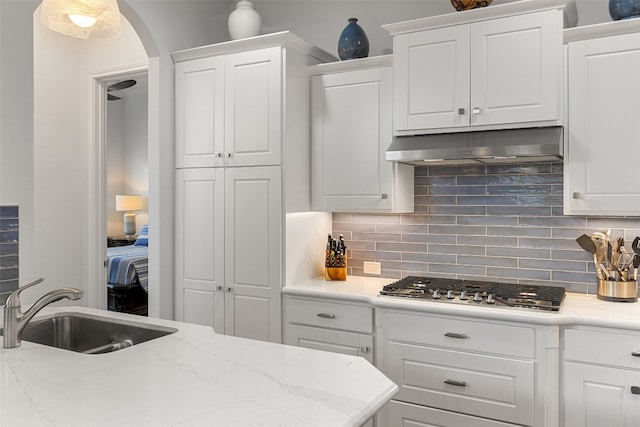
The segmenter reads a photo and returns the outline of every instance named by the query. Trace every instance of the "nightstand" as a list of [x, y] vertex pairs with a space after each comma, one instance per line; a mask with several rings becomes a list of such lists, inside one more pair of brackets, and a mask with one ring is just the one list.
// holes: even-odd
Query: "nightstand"
[[124, 236], [108, 236], [107, 239], [107, 247], [111, 247], [124, 246], [131, 245], [135, 243], [137, 236], [126, 236], [122, 235]]

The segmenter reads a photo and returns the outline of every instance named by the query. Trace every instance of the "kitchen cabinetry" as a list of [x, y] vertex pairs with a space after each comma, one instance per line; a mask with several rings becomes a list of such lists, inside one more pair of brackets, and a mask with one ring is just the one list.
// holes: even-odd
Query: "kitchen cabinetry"
[[281, 99], [282, 95], [281, 66], [281, 47], [272, 47], [225, 55], [201, 58], [177, 63], [175, 67], [176, 103], [176, 167], [203, 167], [277, 165], [281, 163]]
[[[334, 300], [305, 298], [286, 296], [284, 300], [285, 325], [284, 330], [284, 343], [301, 347], [363, 357], [372, 364], [374, 363], [373, 312], [373, 308], [369, 306], [349, 304]], [[373, 419], [367, 422], [363, 427], [373, 427]]]
[[379, 424], [391, 426], [407, 426], [419, 423], [447, 426], [495, 426], [511, 424], [534, 426], [553, 425], [553, 413], [557, 424], [557, 399], [552, 396], [559, 385], [549, 383], [549, 378], [557, 375], [558, 367], [546, 363], [558, 354], [557, 330], [531, 325], [478, 320], [473, 318], [439, 316], [392, 310], [376, 310], [376, 324], [380, 325], [376, 339], [377, 367], [399, 386], [400, 390], [384, 414], [380, 415]]
[[382, 26], [393, 36], [394, 56], [394, 132], [398, 135], [439, 132], [521, 127], [561, 125], [562, 101], [562, 35], [564, 2], [528, 2], [526, 11], [521, 5], [502, 5], [463, 14], [451, 14]]
[[337, 353], [361, 356], [373, 364], [374, 360], [373, 333], [373, 311], [372, 307], [322, 299], [312, 299], [286, 296], [285, 301], [285, 332], [284, 343], [303, 347], [329, 351]]
[[175, 63], [176, 135], [176, 205], [175, 307], [177, 320], [213, 326], [217, 332], [276, 342], [282, 342], [281, 288], [284, 282], [285, 236], [286, 213], [309, 211], [309, 91], [307, 66], [335, 59], [287, 31], [273, 34], [192, 49], [172, 54]]
[[629, 427], [640, 425], [640, 333], [627, 331], [598, 329], [566, 329], [564, 335], [564, 427], [594, 427], [598, 426]]
[[392, 81], [391, 56], [385, 56], [314, 66], [312, 80], [312, 152], [311, 159], [312, 209], [320, 211], [356, 212], [412, 212], [414, 204], [414, 187], [413, 166], [386, 161], [385, 155], [392, 138]]
[[636, 215], [640, 207], [640, 191], [629, 182], [631, 171], [635, 170], [635, 144], [638, 132], [638, 118], [640, 114], [640, 87], [632, 83], [640, 72], [640, 25], [636, 22], [613, 22], [596, 26], [564, 31], [567, 43], [568, 95], [568, 135], [564, 159], [564, 214], [627, 215]]
[[268, 341], [279, 336], [280, 286], [282, 279], [281, 257], [282, 245], [282, 187], [280, 166], [264, 167], [219, 169], [215, 168], [181, 169], [176, 172], [176, 245], [178, 289], [176, 293], [176, 317], [183, 321], [213, 326], [217, 332]]

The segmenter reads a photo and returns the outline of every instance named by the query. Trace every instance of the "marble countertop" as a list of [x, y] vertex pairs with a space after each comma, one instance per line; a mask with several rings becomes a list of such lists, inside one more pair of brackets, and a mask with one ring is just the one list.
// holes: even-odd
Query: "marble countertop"
[[346, 281], [328, 281], [320, 278], [288, 286], [283, 289], [283, 294], [290, 295], [326, 298], [336, 298], [342, 300], [369, 304], [378, 308], [411, 310], [438, 314], [468, 316], [480, 318], [547, 325], [578, 325], [627, 329], [640, 331], [640, 303], [611, 302], [600, 300], [594, 295], [581, 294], [567, 292], [559, 311], [555, 312], [518, 308], [477, 306], [440, 301], [418, 300], [377, 295], [384, 284], [392, 283], [395, 279], [349, 276]]
[[360, 426], [395, 394], [397, 386], [362, 358], [216, 334], [212, 328], [207, 327], [78, 307], [50, 307], [39, 316], [60, 312], [78, 312], [123, 318], [139, 322], [178, 328], [177, 333], [114, 352], [100, 355], [87, 355], [23, 341], [21, 347], [14, 349], [0, 348], [0, 426], [22, 427], [53, 426], [204, 426]]

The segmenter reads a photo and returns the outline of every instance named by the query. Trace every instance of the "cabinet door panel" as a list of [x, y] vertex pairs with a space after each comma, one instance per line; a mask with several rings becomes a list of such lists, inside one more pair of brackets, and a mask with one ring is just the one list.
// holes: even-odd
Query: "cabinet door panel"
[[225, 220], [227, 261], [225, 267], [225, 284], [232, 289], [227, 292], [225, 308], [225, 332], [239, 336], [250, 335], [246, 337], [277, 342], [281, 342], [281, 329], [280, 324], [281, 312], [280, 291], [282, 283], [282, 247], [283, 225], [282, 188], [281, 167], [230, 168], [226, 169]]
[[640, 372], [575, 363], [565, 362], [565, 427], [634, 427], [640, 425], [640, 395], [631, 393], [631, 386], [640, 387]]
[[268, 165], [278, 165], [281, 161], [282, 118], [281, 109], [282, 101], [281, 60], [281, 48], [276, 47], [226, 56], [226, 69], [225, 73], [226, 83], [225, 118], [225, 153], [231, 155], [225, 161], [227, 166]]
[[213, 326], [220, 332], [224, 329], [224, 299], [217, 290], [224, 280], [224, 177], [222, 169], [208, 168], [206, 169], [182, 169], [176, 171], [176, 273], [176, 319]]
[[363, 334], [297, 325], [287, 325], [287, 328], [291, 328], [292, 339], [287, 343], [301, 347], [363, 357], [373, 364], [374, 359], [373, 354], [373, 336], [369, 335]]
[[213, 57], [177, 63], [175, 67], [176, 118], [176, 168], [218, 166], [219, 158], [215, 156], [215, 152], [222, 152], [224, 140], [224, 58], [218, 57]]
[[640, 114], [640, 86], [630, 83], [640, 75], [640, 33], [571, 43], [568, 50], [569, 112], [569, 139], [565, 157], [565, 212], [572, 214], [588, 213], [595, 214], [636, 215], [640, 207], [640, 193], [635, 186], [629, 184], [630, 173], [636, 169], [635, 153], [638, 130], [637, 122]]
[[[394, 98], [395, 108], [394, 112], [396, 131], [433, 128], [466, 126], [470, 123], [468, 114], [470, 85], [469, 76], [470, 68], [469, 45], [469, 25], [461, 25], [402, 35], [394, 37], [394, 87], [398, 92]], [[460, 108], [465, 109], [463, 114], [458, 113]]]
[[485, 125], [507, 123], [540, 121], [557, 119], [559, 106], [558, 95], [561, 72], [560, 61], [561, 57], [561, 29], [558, 24], [558, 15], [556, 11], [547, 11], [474, 23], [471, 27], [471, 125]]
[[487, 419], [483, 419], [474, 417], [411, 404], [403, 402], [391, 401], [388, 405], [388, 423], [383, 426], [396, 427], [443, 427], [447, 426], [456, 427], [513, 427], [513, 425]]
[[312, 162], [311, 169], [312, 191], [312, 210], [348, 212], [357, 211], [401, 212], [413, 210], [413, 167], [386, 161], [386, 150], [392, 138], [392, 119], [391, 115], [392, 91], [392, 72], [390, 67], [355, 70], [312, 77]]
[[478, 416], [527, 425], [532, 425], [534, 418], [534, 361], [518, 360], [432, 348], [408, 343], [391, 341], [387, 345], [387, 367], [382, 371], [401, 388], [395, 398], [401, 400]]

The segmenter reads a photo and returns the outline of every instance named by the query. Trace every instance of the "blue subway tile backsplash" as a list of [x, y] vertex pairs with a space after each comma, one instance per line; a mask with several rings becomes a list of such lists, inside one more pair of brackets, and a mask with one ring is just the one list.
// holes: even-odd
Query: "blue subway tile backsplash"
[[563, 181], [563, 163], [480, 166], [440, 166], [415, 169], [415, 209], [413, 214], [367, 214], [333, 213], [333, 233], [343, 233], [350, 251], [348, 274], [364, 277], [363, 261], [377, 261], [381, 263], [383, 277], [398, 279], [408, 275], [418, 275], [470, 279], [482, 278], [495, 281], [562, 286], [572, 292], [595, 293], [597, 284], [592, 256], [579, 247], [575, 239], [583, 233], [611, 229], [612, 235], [625, 237], [628, 248], [636, 235], [640, 235], [640, 217], [604, 217], [564, 216], [562, 207]]
[[19, 210], [18, 206], [0, 206], [0, 304], [4, 304], [5, 300], [12, 291], [18, 288], [19, 278]]

